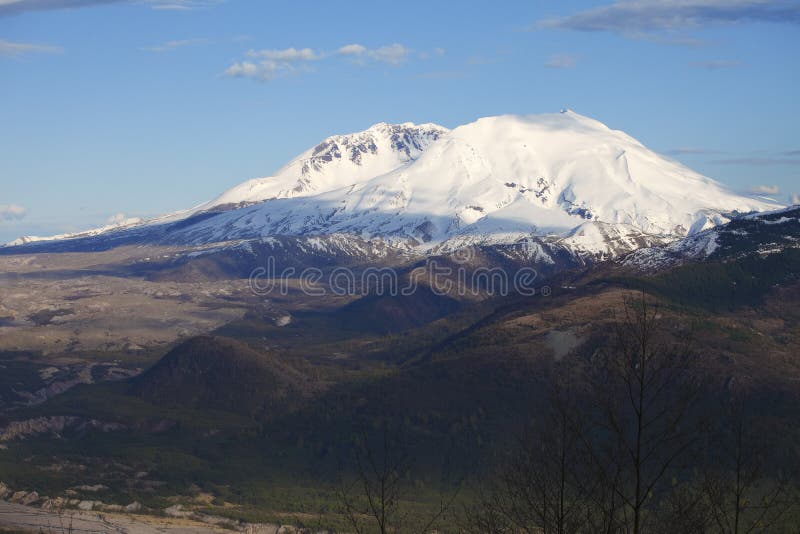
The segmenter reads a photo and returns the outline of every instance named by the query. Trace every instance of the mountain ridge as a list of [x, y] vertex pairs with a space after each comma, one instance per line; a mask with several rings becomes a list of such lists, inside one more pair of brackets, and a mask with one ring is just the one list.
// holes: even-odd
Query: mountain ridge
[[384, 242], [389, 246], [423, 253], [452, 251], [465, 246], [509, 244], [535, 239], [555, 243], [576, 253], [607, 260], [646, 246], [661, 245], [724, 223], [738, 215], [778, 208], [775, 202], [735, 195], [718, 183], [652, 151], [628, 135], [592, 119], [564, 109], [560, 114], [488, 116], [450, 130], [434, 124], [377, 124], [359, 133], [331, 136], [294, 158], [270, 177], [251, 179], [192, 209], [151, 219], [54, 238], [21, 238], [10, 245], [84, 238], [195, 246], [264, 239], [276, 236], [302, 237], [340, 235]]

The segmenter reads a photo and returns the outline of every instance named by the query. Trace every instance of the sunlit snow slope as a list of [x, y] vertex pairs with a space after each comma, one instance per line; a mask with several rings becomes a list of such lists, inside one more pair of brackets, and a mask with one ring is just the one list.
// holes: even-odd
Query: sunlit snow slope
[[[367, 239], [376, 238], [414, 248], [456, 248], [465, 244], [509, 243], [532, 236], [557, 240], [561, 245], [590, 253], [632, 250], [646, 236], [666, 240], [688, 235], [728, 221], [732, 214], [773, 209], [778, 205], [768, 200], [736, 195], [714, 181], [653, 152], [623, 132], [612, 130], [595, 120], [568, 111], [546, 115], [488, 117], [451, 130], [431, 124], [376, 125], [361, 133], [331, 137], [289, 162], [273, 176], [247, 181], [186, 214], [194, 216], [162, 238], [168, 242], [198, 244], [281, 235], [352, 234]], [[211, 211], [218, 213], [200, 218], [196, 214]]]

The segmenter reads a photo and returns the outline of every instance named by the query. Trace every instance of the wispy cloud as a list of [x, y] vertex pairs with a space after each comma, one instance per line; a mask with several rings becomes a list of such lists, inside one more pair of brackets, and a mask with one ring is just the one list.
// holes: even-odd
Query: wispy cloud
[[360, 61], [367, 60], [372, 60], [393, 65], [399, 65], [407, 60], [412, 51], [406, 47], [397, 43], [380, 47], [374, 49], [370, 49], [360, 44], [355, 43], [340, 47], [337, 51], [338, 55], [349, 56]]
[[[788, 150], [784, 151], [764, 150], [754, 150], [739, 156], [710, 160], [711, 163], [736, 165], [795, 165], [800, 164], [800, 150]], [[687, 146], [670, 149], [663, 152], [664, 154], [673, 156], [690, 155], [702, 156], [725, 155], [730, 155], [731, 153], [725, 151], [700, 147]]]
[[551, 57], [545, 64], [546, 67], [556, 69], [566, 69], [573, 68], [577, 65], [578, 59], [576, 55], [563, 53]]
[[743, 65], [740, 61], [732, 60], [710, 60], [708, 61], [701, 61], [691, 62], [690, 66], [703, 69], [710, 70], [715, 70], [733, 68]]
[[270, 62], [263, 62], [258, 64], [248, 61], [235, 62], [224, 71], [225, 76], [236, 78], [248, 78], [263, 81], [268, 81], [274, 79], [279, 70], [275, 64]]
[[374, 50], [368, 51], [369, 56], [376, 61], [382, 62], [394, 65], [398, 65], [406, 61], [410, 53], [409, 49], [400, 44], [395, 43], [390, 45], [381, 47]]
[[676, 32], [657, 33], [649, 32], [635, 32], [627, 35], [628, 38], [643, 41], [647, 41], [652, 43], [661, 44], [681, 46], [692, 48], [697, 48], [706, 46], [710, 43], [706, 40]]
[[165, 10], [184, 10], [215, 5], [224, 0], [104, 0], [0, 0], [0, 16], [8, 16], [31, 12], [87, 7], [111, 4], [132, 3], [145, 4], [154, 9]]
[[436, 47], [431, 51], [420, 51], [417, 56], [421, 59], [429, 59], [433, 57], [443, 57], [446, 53], [445, 49], [440, 47]]
[[359, 56], [365, 54], [368, 49], [364, 46], [360, 44], [350, 44], [342, 46], [336, 51], [340, 54], [345, 55]]
[[678, 147], [666, 151], [665, 154], [678, 156], [683, 155], [701, 155], [720, 154], [721, 152], [717, 150], [710, 149], [699, 147]]
[[125, 214], [120, 212], [109, 216], [106, 222], [109, 224], [119, 224], [125, 221], [127, 219], [126, 218]]
[[136, 223], [141, 221], [141, 219], [137, 217], [130, 217], [125, 214], [121, 212], [112, 215], [107, 218], [106, 223], [109, 225], [123, 225]]
[[220, 3], [225, 0], [145, 0], [153, 9], [160, 10], [187, 10], [205, 7], [209, 7]]
[[739, 158], [733, 158], [712, 160], [713, 163], [728, 165], [764, 166], [796, 166], [800, 165], [800, 158], [782, 157], [743, 157]]
[[596, 8], [586, 10], [570, 15], [539, 21], [534, 27], [590, 32], [609, 32], [636, 39], [648, 38], [659, 39], [680, 44], [697, 44], [697, 40], [680, 35], [680, 33], [706, 27], [751, 22], [793, 24], [800, 24], [800, 3], [793, 0], [622, 0]]
[[792, 205], [796, 205], [800, 204], [800, 194], [796, 193], [792, 193], [790, 196], [790, 202]]
[[301, 69], [307, 70], [307, 63], [319, 60], [323, 57], [310, 48], [297, 49], [293, 48], [280, 49], [249, 50], [245, 55], [250, 59], [234, 63], [225, 70], [224, 74], [229, 77], [248, 78], [263, 81], [268, 81], [297, 71]]
[[[397, 43], [376, 48], [369, 48], [359, 43], [351, 43], [329, 52], [315, 50], [310, 48], [298, 48], [251, 50], [245, 53], [246, 59], [233, 63], [224, 71], [225, 75], [231, 77], [248, 78], [261, 81], [268, 81], [291, 74], [311, 70], [311, 63], [338, 58], [347, 58], [356, 64], [381, 63], [396, 66], [406, 62], [412, 53], [411, 49]], [[444, 49], [435, 49], [431, 54], [439, 55], [444, 54]]]
[[294, 48], [287, 48], [278, 50], [274, 49], [270, 50], [251, 50], [246, 53], [247, 57], [258, 58], [275, 61], [297, 62], [306, 61], [314, 61], [320, 59], [319, 55], [309, 48], [298, 49]]
[[2, 204], [0, 207], [0, 221], [4, 221], [17, 220], [22, 219], [26, 215], [27, 211], [25, 208], [16, 204]]
[[129, 0], [0, 0], [0, 16], [6, 16], [15, 15], [27, 12], [44, 11], [60, 9], [85, 7], [99, 5], [117, 3], [122, 3]]
[[751, 188], [750, 192], [755, 194], [759, 194], [776, 195], [781, 191], [777, 185], [758, 185]]
[[59, 47], [47, 45], [13, 42], [1, 39], [0, 40], [0, 56], [11, 57], [16, 57], [30, 53], [55, 53], [62, 52], [62, 49]]
[[184, 39], [182, 40], [173, 40], [167, 41], [161, 44], [148, 47], [143, 47], [142, 50], [159, 53], [167, 52], [179, 48], [200, 44], [208, 43], [208, 39]]

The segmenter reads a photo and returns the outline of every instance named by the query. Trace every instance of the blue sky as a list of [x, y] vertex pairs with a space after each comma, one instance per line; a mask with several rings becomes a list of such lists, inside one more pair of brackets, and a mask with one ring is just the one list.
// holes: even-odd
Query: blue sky
[[90, 228], [120, 217], [144, 217], [193, 206], [248, 178], [268, 175], [293, 156], [331, 134], [362, 130], [377, 122], [435, 122], [452, 127], [490, 114], [552, 112], [566, 106], [631, 134], [651, 148], [671, 156], [739, 191], [766, 190], [785, 203], [800, 192], [800, 99], [796, 98], [800, 81], [800, 1], [735, 0], [696, 0], [439, 2], [211, 0], [0, 0], [0, 242], [24, 235], [47, 235]]

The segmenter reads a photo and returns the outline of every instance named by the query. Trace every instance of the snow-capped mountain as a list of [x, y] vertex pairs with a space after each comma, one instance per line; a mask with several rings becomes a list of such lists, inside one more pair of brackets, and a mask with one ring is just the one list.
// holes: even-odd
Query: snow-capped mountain
[[250, 180], [193, 209], [154, 220], [94, 233], [119, 240], [194, 245], [283, 236], [348, 235], [418, 252], [447, 251], [470, 245], [508, 244], [534, 239], [565, 248], [580, 256], [614, 257], [641, 247], [665, 243], [729, 221], [733, 215], [778, 208], [772, 201], [736, 195], [712, 180], [650, 150], [626, 134], [570, 111], [544, 115], [487, 117], [451, 130], [432, 124], [379, 124], [357, 134], [333, 136], [289, 162], [272, 177]]
[[416, 125], [412, 123], [396, 125], [379, 123], [362, 132], [348, 135], [337, 135], [330, 137], [293, 159], [273, 176], [249, 180], [230, 189], [200, 208], [207, 209], [219, 206], [251, 204], [268, 200], [306, 196], [348, 187], [394, 170], [418, 158], [430, 145], [448, 132], [446, 128], [433, 124]]
[[704, 230], [663, 246], [649, 247], [642, 247], [619, 259], [622, 265], [649, 272], [693, 261], [728, 261], [752, 254], [765, 256], [793, 248], [800, 248], [800, 206], [793, 206], [784, 209], [742, 216], [726, 224]]

